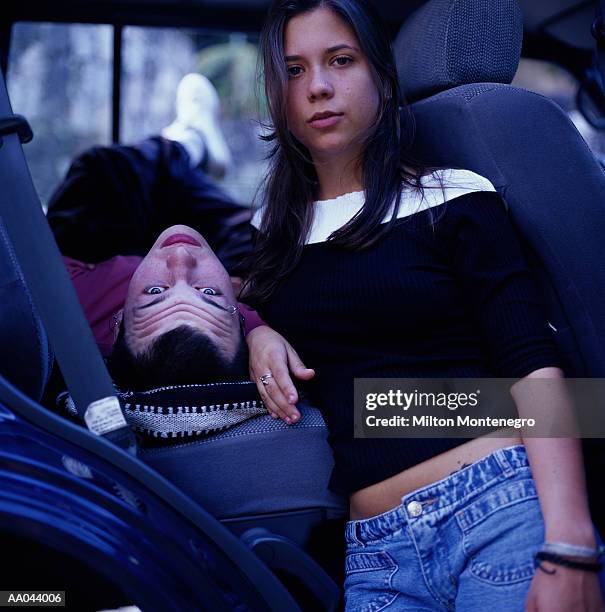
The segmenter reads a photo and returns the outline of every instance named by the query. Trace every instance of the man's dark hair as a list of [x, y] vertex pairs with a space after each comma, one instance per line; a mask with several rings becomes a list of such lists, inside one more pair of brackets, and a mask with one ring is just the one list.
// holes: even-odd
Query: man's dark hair
[[144, 351], [135, 355], [126, 342], [124, 324], [122, 324], [112, 352], [107, 364], [114, 382], [121, 390], [134, 390], [138, 391], [172, 385], [230, 381], [247, 379], [248, 367], [248, 356], [246, 342], [241, 338], [234, 358], [229, 362], [215, 344], [202, 332], [186, 325], [182, 325], [160, 336]]

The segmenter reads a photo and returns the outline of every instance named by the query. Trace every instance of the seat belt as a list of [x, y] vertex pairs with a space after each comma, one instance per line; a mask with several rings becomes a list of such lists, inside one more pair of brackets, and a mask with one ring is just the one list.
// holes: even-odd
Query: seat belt
[[[26, 283], [47, 333], [79, 416], [91, 432], [104, 437], [132, 454], [136, 454], [136, 441], [133, 433], [127, 424], [113, 385], [83, 312], [36, 193], [20, 143], [29, 142], [33, 136], [27, 121], [19, 115], [13, 115], [3, 75], [0, 72], [0, 213], [8, 232]], [[2, 347], [7, 351], [12, 347]]]
[[591, 32], [596, 42], [597, 66], [604, 80], [605, 80], [605, 6], [605, 0], [597, 0], [595, 8], [595, 18], [592, 25]]
[[603, 94], [603, 83], [605, 83], [605, 0], [597, 0], [595, 8], [595, 18], [592, 24], [591, 31], [592, 35], [596, 42], [596, 48], [594, 54], [594, 68], [598, 73], [601, 86], [600, 89], [601, 97]]

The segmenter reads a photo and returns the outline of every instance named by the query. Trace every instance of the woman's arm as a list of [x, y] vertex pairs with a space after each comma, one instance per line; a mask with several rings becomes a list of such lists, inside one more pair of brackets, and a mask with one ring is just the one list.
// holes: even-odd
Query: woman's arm
[[[547, 540], [562, 540], [579, 545], [595, 546], [595, 536], [588, 507], [581, 444], [579, 438], [565, 437], [542, 438], [538, 437], [525, 437], [524, 441], [538, 492], [546, 530], [545, 536]], [[521, 417], [538, 417], [556, 413], [552, 419], [569, 431], [573, 422], [573, 410], [568, 398], [562, 371], [556, 367], [536, 370], [514, 385], [511, 391]], [[532, 383], [532, 379], [544, 379], [544, 383], [539, 381]], [[550, 384], [544, 384], [548, 378]]]
[[[524, 441], [537, 490], [545, 526], [545, 541], [556, 541], [594, 548], [596, 544], [595, 534], [589, 512], [580, 439], [572, 437], [541, 438], [526, 436]], [[527, 600], [527, 611], [548, 611], [603, 610], [603, 604], [597, 574], [544, 563], [545, 568], [557, 570], [553, 575], [537, 569]], [[534, 371], [516, 383], [511, 390], [521, 418], [533, 417], [544, 420], [549, 418], [568, 432], [572, 430], [573, 412], [566, 390], [562, 371], [558, 368], [548, 367]]]
[[[248, 333], [246, 337], [249, 350], [249, 371], [251, 380], [256, 383], [259, 393], [271, 415], [275, 418], [280, 418], [289, 424], [293, 424], [300, 418], [300, 414], [296, 408], [298, 393], [292, 381], [291, 375], [302, 380], [310, 380], [315, 374], [314, 370], [305, 367], [297, 353], [287, 341], [278, 333], [266, 325], [260, 325]], [[264, 385], [260, 379], [265, 373], [273, 375], [268, 380], [269, 385]]]

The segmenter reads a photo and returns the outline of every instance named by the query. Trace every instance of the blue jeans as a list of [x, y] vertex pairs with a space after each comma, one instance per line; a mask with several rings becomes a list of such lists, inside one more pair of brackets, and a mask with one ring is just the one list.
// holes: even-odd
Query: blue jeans
[[499, 450], [437, 482], [406, 495], [398, 507], [372, 518], [348, 522], [346, 529], [347, 548], [345, 590], [346, 610], [352, 612], [388, 610], [441, 611], [483, 612], [490, 609], [500, 612], [522, 611], [534, 572], [534, 556], [544, 542], [543, 521], [535, 488], [524, 447], [520, 445]]

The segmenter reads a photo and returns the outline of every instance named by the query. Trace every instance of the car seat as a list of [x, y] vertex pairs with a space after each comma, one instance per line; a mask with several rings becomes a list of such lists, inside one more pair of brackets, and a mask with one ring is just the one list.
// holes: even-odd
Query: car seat
[[[337, 585], [342, 585], [345, 548], [343, 539], [344, 525], [348, 516], [348, 500], [330, 491], [327, 487], [333, 465], [333, 457], [327, 441], [327, 428], [319, 410], [304, 401], [298, 403], [301, 419], [292, 427], [265, 414], [253, 417], [216, 434], [202, 437], [194, 441], [178, 438], [170, 444], [140, 448], [139, 457], [216, 517], [234, 533], [263, 548], [264, 554], [278, 555], [277, 546], [287, 558], [289, 547], [295, 545], [306, 551], [327, 573], [316, 586], [330, 591], [333, 602], [339, 598]], [[307, 576], [295, 587], [299, 593], [312, 576]], [[282, 568], [281, 577], [291, 584], [293, 576], [285, 576], [288, 566]], [[273, 553], [269, 551], [271, 537], [274, 545]], [[280, 565], [287, 562], [285, 557]]]
[[[344, 556], [343, 528], [348, 511], [348, 499], [327, 489], [334, 461], [327, 440], [327, 428], [319, 410], [303, 399], [298, 403], [301, 419], [293, 427], [270, 417], [263, 405], [254, 383], [246, 381], [186, 385], [174, 385], [145, 391], [121, 393], [124, 416], [139, 437], [138, 457], [165, 477], [240, 537], [250, 530], [264, 529], [262, 536], [265, 543], [271, 534], [286, 538], [311, 554], [337, 584], [343, 581], [342, 569]], [[70, 416], [77, 416], [69, 394], [63, 393], [59, 402]]]
[[[563, 358], [567, 377], [604, 377], [605, 369], [605, 268], [602, 264], [602, 242], [605, 235], [605, 173], [565, 112], [550, 99], [510, 85], [518, 65], [522, 42], [522, 15], [516, 0], [428, 0], [405, 21], [394, 43], [399, 79], [415, 120], [414, 156], [430, 165], [468, 169], [488, 178], [503, 197], [513, 221], [521, 235], [545, 297], [550, 325]], [[605, 454], [601, 439], [584, 440], [592, 514], [602, 533], [605, 528], [605, 505], [600, 476], [605, 470]]]
[[53, 356], [45, 329], [41, 322], [30, 292], [25, 282], [21, 268], [18, 264], [12, 243], [4, 223], [0, 217], [0, 302], [1, 306], [0, 327], [0, 340], [4, 348], [0, 356], [0, 372], [20, 390], [36, 400], [40, 400], [51, 373]]

